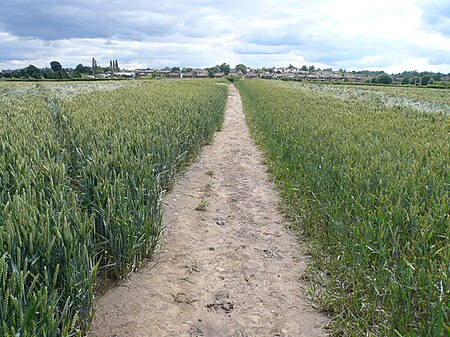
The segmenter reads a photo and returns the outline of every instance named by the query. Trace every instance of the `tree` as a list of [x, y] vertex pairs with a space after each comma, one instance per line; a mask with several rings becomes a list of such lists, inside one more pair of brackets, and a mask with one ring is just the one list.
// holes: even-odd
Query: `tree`
[[421, 78], [419, 77], [412, 77], [410, 81], [410, 84], [415, 85], [420, 85], [421, 82]]
[[32, 73], [31, 78], [36, 79], [41, 79], [41, 77], [42, 79], [41, 74], [39, 70], [36, 72]]
[[96, 58], [92, 58], [92, 75], [95, 75], [97, 70], [98, 64], [97, 66], [97, 61], [94, 59]]
[[220, 66], [218, 65], [217, 65], [213, 67], [208, 69], [209, 70], [211, 70], [215, 73], [213, 74], [221, 72]]
[[0, 75], [1, 73], [2, 77], [7, 78], [12, 78], [13, 74], [12, 72], [7, 72], [5, 73], [1, 72]]
[[308, 71], [308, 67], [305, 65], [304, 65], [299, 69], [302, 71]]
[[291, 64], [289, 64], [288, 69], [296, 69], [296, 67]]
[[41, 77], [40, 73], [40, 69], [33, 65], [30, 65], [24, 69], [24, 76], [32, 78], [36, 78], [37, 79]]
[[422, 76], [421, 81], [421, 85], [425, 86], [429, 84], [429, 83], [432, 79], [431, 75], [427, 74], [427, 75]]
[[405, 85], [409, 84], [411, 79], [409, 78], [411, 77], [406, 76], [404, 77], [403, 78], [401, 84], [404, 85]]
[[235, 66], [236, 71], [237, 70], [241, 70], [241, 71], [245, 76], [247, 73], [247, 67], [243, 64], [239, 64]]
[[63, 69], [61, 64], [57, 61], [54, 61], [50, 62], [51, 69], [55, 72], [59, 72]]
[[178, 72], [179, 73], [180, 72], [180, 68], [178, 67], [172, 67], [171, 70], [173, 72]]
[[315, 67], [316, 66], [313, 65], [309, 66], [308, 71], [310, 72], [314, 72], [315, 71]]
[[59, 78], [59, 74], [54, 72], [53, 70], [47, 67], [43, 69], [41, 69], [41, 72], [44, 79], [55, 79]]
[[57, 61], [52, 61], [53, 62], [50, 62], [51, 69], [56, 75], [53, 77], [61, 79], [64, 78], [68, 78], [68, 76], [67, 71], [63, 69], [62, 65]]
[[432, 75], [434, 81], [441, 81], [442, 77], [443, 74], [439, 73], [436, 73]]
[[76, 66], [75, 71], [79, 73], [80, 74], [91, 74], [92, 72], [92, 71], [91, 67], [87, 66], [83, 66], [81, 63]]
[[212, 68], [208, 70], [208, 77], [210, 78], [214, 78], [215, 76], [215, 72], [213, 68]]
[[261, 69], [265, 72], [267, 72], [271, 74], [274, 72], [274, 67], [270, 68], [266, 68], [264, 67]]
[[393, 80], [392, 79], [391, 77], [386, 74], [381, 74], [383, 75], [379, 75], [376, 79], [376, 83], [385, 84], [391, 84]]
[[228, 75], [230, 72], [230, 66], [228, 64], [224, 63], [221, 65], [220, 66], [220, 71], [226, 75]]

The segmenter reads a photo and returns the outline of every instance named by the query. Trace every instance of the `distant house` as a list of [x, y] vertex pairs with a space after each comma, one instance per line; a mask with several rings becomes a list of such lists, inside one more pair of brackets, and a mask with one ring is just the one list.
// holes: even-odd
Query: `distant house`
[[185, 72], [187, 73], [182, 73], [181, 76], [181, 78], [193, 78], [193, 74], [194, 76], [193, 72]]
[[319, 75], [314, 73], [306, 75], [306, 78], [309, 80], [317, 80], [319, 79]]
[[111, 77], [111, 74], [101, 73], [102, 74], [98, 74], [94, 77], [100, 79], [105, 79]]
[[169, 72], [168, 77], [171, 78], [181, 78], [181, 76], [179, 72]]
[[223, 78], [224, 77], [224, 73], [220, 72], [216, 73], [214, 75], [215, 78]]
[[207, 78], [208, 76], [208, 71], [204, 69], [195, 69], [193, 72], [193, 77], [200, 78]]
[[261, 78], [266, 79], [273, 79], [273, 74], [269, 72], [264, 72], [261, 76]]
[[[332, 80], [336, 78], [336, 74], [333, 73], [328, 71], [319, 71], [321, 72], [317, 72], [318, 80], [327, 81], [328, 81]], [[309, 75], [305, 74], [305, 78], [306, 77]]]
[[249, 71], [246, 75], [245, 77], [248, 78], [258, 78], [260, 77], [258, 72], [254, 71]]
[[156, 70], [147, 68], [148, 69], [136, 69], [135, 72], [136, 76], [140, 77], [145, 76], [153, 76]]
[[274, 73], [275, 73], [279, 75], [283, 75], [285, 73], [285, 69], [283, 68], [276, 68], [274, 69]]
[[114, 75], [114, 77], [123, 78], [132, 78], [136, 76], [134, 72], [115, 72]]
[[243, 76], [243, 72], [239, 69], [231, 69], [229, 74], [235, 76]]
[[170, 70], [164, 69], [160, 69], [162, 70], [158, 70], [157, 73], [161, 75], [163, 77], [168, 77], [169, 75], [172, 71]]
[[5, 74], [11, 74], [15, 71], [13, 70], [8, 69], [6, 70], [2, 70], [2, 73]]

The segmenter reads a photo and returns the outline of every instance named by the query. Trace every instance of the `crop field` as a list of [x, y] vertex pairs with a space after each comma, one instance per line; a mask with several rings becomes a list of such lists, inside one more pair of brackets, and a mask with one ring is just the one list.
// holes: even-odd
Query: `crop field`
[[426, 88], [396, 87], [385, 87], [358, 85], [325, 85], [310, 83], [305, 84], [301, 83], [292, 83], [286, 83], [286, 87], [295, 87], [306, 91], [327, 93], [344, 100], [352, 100], [369, 101], [373, 104], [380, 104], [388, 107], [405, 108], [411, 108], [421, 112], [436, 112], [450, 115], [450, 99], [448, 90], [437, 89], [431, 90]]
[[213, 80], [197, 80], [149, 82], [67, 83], [0, 83], [0, 294], [0, 336], [81, 336], [92, 318], [93, 294], [96, 282], [101, 276], [119, 278], [134, 270], [141, 258], [151, 255], [162, 229], [160, 204], [162, 196], [173, 180], [175, 174], [186, 165], [221, 125], [227, 96], [227, 88]]
[[243, 80], [236, 84], [241, 94], [248, 123], [255, 138], [265, 153], [270, 170], [282, 193], [286, 210], [310, 242], [312, 265], [304, 276], [320, 283], [310, 287], [309, 292], [323, 311], [331, 315], [331, 334], [339, 336], [450, 336], [450, 221], [449, 217], [450, 167], [450, 96], [449, 91], [412, 88], [338, 86], [254, 80]]

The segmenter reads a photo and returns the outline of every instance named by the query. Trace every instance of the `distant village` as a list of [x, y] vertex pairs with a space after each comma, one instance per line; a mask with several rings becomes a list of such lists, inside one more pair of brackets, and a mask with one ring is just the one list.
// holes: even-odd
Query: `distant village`
[[253, 78], [274, 79], [294, 79], [317, 80], [324, 80], [328, 81], [332, 80], [355, 81], [365, 81], [369, 76], [364, 74], [360, 74], [335, 71], [324, 71], [320, 70], [308, 71], [303, 71], [295, 68], [293, 69], [280, 67], [282, 68], [274, 68], [270, 70], [255, 69], [247, 68], [246, 71], [239, 69], [232, 69], [227, 73], [220, 71], [211, 73], [209, 69], [194, 69], [184, 72], [165, 69], [137, 69], [132, 72], [114, 74], [110, 74], [110, 76], [119, 76], [140, 77], [147, 76], [161, 78], [165, 77], [172, 78], [209, 78], [207, 77], [221, 78], [230, 75], [253, 79]]
[[448, 86], [450, 79], [450, 74], [412, 71], [389, 75], [382, 71], [353, 71], [326, 69], [317, 69], [313, 66], [302, 65], [299, 69], [291, 64], [287, 67], [255, 68], [248, 67], [243, 64], [239, 64], [232, 68], [226, 63], [208, 68], [194, 68], [166, 67], [161, 69], [151, 68], [128, 70], [120, 69], [118, 60], [110, 60], [109, 67], [99, 67], [94, 57], [90, 66], [80, 64], [75, 68], [63, 68], [59, 62], [55, 61], [50, 62], [51, 68], [38, 68], [32, 65], [22, 69], [10, 70], [1, 70], [0, 78], [23, 79], [86, 79], [113, 79], [136, 78], [211, 78], [236, 77], [250, 79], [270, 79], [319, 81], [330, 82], [359, 82], [389, 84], [427, 85], [435, 83], [440, 83]]

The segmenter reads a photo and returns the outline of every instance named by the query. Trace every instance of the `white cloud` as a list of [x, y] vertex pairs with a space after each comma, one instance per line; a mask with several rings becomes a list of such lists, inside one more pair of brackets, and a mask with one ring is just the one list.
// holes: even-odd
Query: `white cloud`
[[436, 65], [430, 64], [430, 58], [426, 57], [411, 57], [400, 61], [396, 61], [383, 69], [388, 73], [398, 73], [403, 71], [406, 69], [413, 70], [417, 70], [426, 69], [429, 71], [446, 73], [450, 73], [450, 62], [442, 64]]
[[70, 0], [32, 2], [20, 0], [8, 6], [0, 5], [0, 68], [24, 67], [31, 63], [41, 67], [56, 59], [69, 68], [79, 63], [88, 64], [93, 56], [103, 65], [109, 64], [109, 59], [118, 59], [120, 64], [127, 67], [196, 66], [209, 66], [224, 62], [232, 64], [244, 63], [254, 67], [269, 66], [313, 64], [322, 67], [357, 69], [367, 68], [393, 70], [430, 70], [448, 72], [450, 41], [449, 19], [450, 7], [437, 0], [388, 0], [368, 1], [346, 0], [278, 0], [274, 6], [274, 1], [236, 0], [223, 1], [193, 0], [188, 3], [177, 0], [140, 0], [128, 3], [119, 0], [99, 1], [79, 1], [75, 4]]

